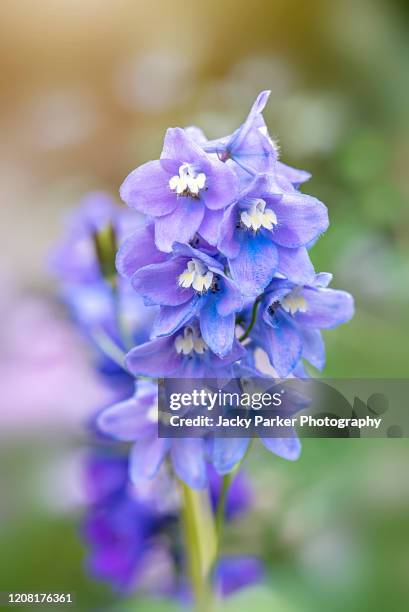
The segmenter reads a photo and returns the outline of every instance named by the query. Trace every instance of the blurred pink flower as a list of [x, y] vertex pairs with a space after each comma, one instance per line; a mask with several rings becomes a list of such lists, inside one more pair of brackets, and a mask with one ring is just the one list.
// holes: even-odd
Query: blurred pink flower
[[35, 431], [44, 433], [44, 429], [81, 429], [85, 419], [106, 403], [112, 401], [113, 392], [107, 387], [94, 371], [86, 347], [75, 329], [63, 316], [56, 305], [44, 297], [32, 295], [17, 295], [12, 293], [0, 299], [0, 314], [3, 325], [0, 334], [0, 378], [2, 382], [0, 398], [0, 435], [31, 434]]

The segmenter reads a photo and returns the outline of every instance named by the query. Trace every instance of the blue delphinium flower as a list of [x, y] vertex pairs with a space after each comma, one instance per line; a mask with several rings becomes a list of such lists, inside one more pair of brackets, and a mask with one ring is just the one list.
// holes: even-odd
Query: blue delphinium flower
[[216, 157], [208, 155], [180, 128], [170, 128], [167, 132], [160, 160], [148, 162], [135, 170], [126, 178], [120, 189], [121, 198], [131, 207], [154, 218], [156, 244], [160, 250], [171, 252], [173, 242], [189, 242], [200, 229], [207, 211], [223, 209], [235, 200], [237, 185], [237, 179], [233, 171]]
[[223, 161], [233, 160], [242, 168], [253, 173], [266, 172], [272, 172], [274, 168], [277, 158], [277, 151], [272, 140], [268, 137], [265, 123], [262, 114], [269, 96], [270, 91], [264, 91], [259, 94], [250, 111], [248, 116], [244, 122], [233, 134], [211, 141], [207, 141], [203, 143], [204, 150], [210, 153], [217, 153], [218, 157]]
[[238, 283], [243, 294], [255, 297], [261, 293], [276, 273], [280, 273], [291, 281], [304, 284], [313, 280], [314, 270], [309, 258], [306, 246], [328, 228], [327, 208], [320, 202], [295, 190], [284, 192], [276, 185], [272, 176], [264, 174], [256, 177], [240, 195], [238, 201], [229, 207], [225, 212], [219, 231], [218, 249], [228, 257], [229, 267], [234, 280]]
[[187, 245], [176, 243], [173, 247], [173, 254], [168, 260], [142, 267], [133, 274], [131, 281], [134, 288], [145, 300], [147, 304], [155, 304], [162, 307], [158, 321], [155, 323], [154, 332], [158, 336], [172, 333], [194, 316], [199, 316], [201, 335], [208, 346], [218, 355], [223, 357], [230, 351], [234, 340], [235, 320], [235, 313], [241, 309], [243, 301], [239, 288], [225, 273], [221, 262], [202, 251]]
[[238, 341], [234, 338], [230, 352], [221, 357], [214, 353], [204, 340], [201, 334], [197, 319], [192, 319], [185, 325], [172, 334], [151, 340], [136, 347], [129, 352], [126, 358], [127, 367], [135, 376], [201, 378], [211, 376], [227, 377], [231, 375], [231, 365], [243, 357], [246, 351]]
[[176, 243], [172, 254], [159, 251], [154, 242], [154, 224], [149, 224], [144, 227], [139, 227], [123, 244], [118, 252], [116, 264], [120, 275], [129, 280], [134, 289], [145, 298], [145, 303], [161, 305], [160, 310], [152, 328], [152, 336], [161, 336], [173, 333], [199, 312], [201, 332], [210, 342], [212, 349], [221, 356], [231, 348], [234, 335], [234, 313], [241, 308], [242, 300], [240, 291], [225, 274], [223, 264], [212, 256], [217, 254], [217, 250], [197, 236], [193, 242], [197, 248]]
[[[122, 593], [128, 593], [148, 585], [158, 593], [171, 594], [174, 588], [173, 562], [170, 549], [167, 549], [163, 535], [176, 519], [176, 508], [159, 511], [151, 500], [141, 500], [129, 484], [127, 459], [119, 455], [99, 452], [88, 459], [85, 473], [87, 490], [90, 498], [90, 505], [82, 526], [82, 534], [88, 545], [86, 567], [93, 577], [110, 583], [115, 591]], [[149, 566], [159, 562], [159, 556], [162, 563], [161, 571], [153, 583], [147, 580], [150, 572]]]
[[278, 184], [284, 187], [292, 186], [297, 187], [309, 179], [311, 175], [307, 172], [290, 167], [278, 160], [278, 145], [270, 138], [262, 113], [268, 101], [271, 91], [263, 91], [257, 97], [244, 123], [231, 135], [211, 141], [207, 141], [203, 134], [195, 130], [196, 139], [208, 153], [216, 153], [221, 160], [226, 161], [232, 160], [248, 174], [268, 173], [274, 175]]
[[279, 376], [285, 377], [293, 372], [303, 358], [320, 370], [325, 366], [325, 347], [320, 330], [333, 328], [350, 320], [354, 313], [353, 297], [347, 292], [327, 288], [332, 276], [324, 273], [316, 275], [314, 280], [310, 285], [300, 286], [281, 279], [274, 279], [267, 288], [261, 302], [258, 319], [251, 335], [255, 343], [262, 347], [266, 352], [272, 365]]

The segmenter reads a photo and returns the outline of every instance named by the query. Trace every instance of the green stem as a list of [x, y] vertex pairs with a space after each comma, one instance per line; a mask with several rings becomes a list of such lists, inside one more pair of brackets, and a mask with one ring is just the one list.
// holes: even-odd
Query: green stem
[[189, 568], [196, 605], [197, 612], [210, 612], [212, 595], [209, 583], [210, 573], [215, 561], [217, 550], [215, 528], [207, 490], [201, 491], [194, 490], [181, 481], [183, 503], [182, 511], [185, 533], [185, 538]]
[[223, 476], [222, 482], [222, 486], [218, 503], [216, 511], [216, 529], [218, 548], [220, 548], [220, 544], [221, 538], [224, 519], [227, 497], [230, 485], [232, 481], [234, 476], [234, 472], [231, 472]]
[[119, 279], [116, 277], [111, 284], [112, 295], [114, 304], [115, 314], [117, 327], [120, 340], [124, 348], [128, 351], [133, 347], [134, 343], [131, 330], [124, 317], [123, 318], [122, 310], [121, 297], [118, 284]]
[[251, 439], [244, 456], [242, 458], [232, 470], [232, 471], [223, 476], [222, 486], [219, 500], [216, 512], [216, 528], [218, 551], [220, 550], [220, 546], [224, 521], [225, 510], [229, 488], [235, 476], [242, 466], [253, 444], [253, 439]]
[[247, 328], [244, 332], [239, 338], [239, 341], [242, 342], [248, 337], [255, 323], [257, 315], [258, 308], [262, 297], [258, 297], [255, 301], [253, 305], [250, 323], [249, 324]]

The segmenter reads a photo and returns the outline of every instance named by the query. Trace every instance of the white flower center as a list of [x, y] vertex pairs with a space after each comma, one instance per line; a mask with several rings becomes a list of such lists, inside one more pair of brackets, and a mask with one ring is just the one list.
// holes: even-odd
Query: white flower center
[[281, 302], [282, 308], [287, 312], [292, 315], [299, 311], [302, 312], [306, 312], [307, 308], [307, 303], [304, 297], [300, 293], [301, 289], [297, 287], [290, 292]]
[[186, 269], [179, 277], [178, 281], [180, 286], [184, 288], [193, 287], [196, 291], [201, 292], [207, 291], [211, 287], [213, 280], [213, 273], [209, 270], [206, 267], [200, 260], [192, 259], [188, 263]]
[[169, 181], [169, 185], [171, 190], [176, 192], [177, 196], [190, 196], [198, 198], [200, 190], [205, 187], [206, 179], [206, 175], [202, 172], [197, 173], [193, 167], [189, 163], [184, 163], [179, 168], [179, 174], [172, 177]]
[[277, 218], [274, 212], [270, 209], [266, 209], [266, 202], [261, 199], [255, 199], [251, 204], [248, 210], [242, 212], [240, 216], [242, 224], [249, 229], [256, 231], [262, 227], [269, 230], [273, 229], [274, 225], [277, 225]]
[[201, 337], [198, 331], [190, 327], [186, 327], [181, 335], [177, 336], [174, 343], [176, 350], [178, 354], [183, 353], [183, 355], [189, 355], [193, 352], [199, 354], [203, 354], [208, 347], [204, 341]]

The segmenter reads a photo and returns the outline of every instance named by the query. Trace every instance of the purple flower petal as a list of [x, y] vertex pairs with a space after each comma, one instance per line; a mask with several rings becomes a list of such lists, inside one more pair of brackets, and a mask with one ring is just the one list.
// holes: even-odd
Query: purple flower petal
[[214, 210], [206, 209], [204, 217], [199, 229], [199, 233], [209, 244], [213, 246], [217, 244], [220, 228], [224, 212], [223, 210]]
[[278, 272], [284, 276], [293, 283], [300, 285], [313, 284], [315, 277], [315, 272], [307, 250], [305, 247], [293, 248], [278, 247], [279, 260], [277, 273]]
[[223, 277], [219, 283], [219, 289], [209, 300], [216, 302], [217, 313], [222, 317], [229, 315], [240, 310], [243, 304], [243, 297], [236, 283], [227, 277]]
[[[232, 135], [220, 138], [216, 140], [210, 141], [203, 145], [206, 151], [214, 153], [217, 152], [221, 157], [226, 154], [237, 160], [247, 156], [249, 157], [251, 162], [256, 165], [256, 171], [260, 172], [268, 168], [260, 167], [260, 158], [264, 157], [264, 153], [267, 153], [266, 158], [272, 150], [272, 145], [268, 138], [265, 123], [261, 114], [264, 109], [271, 91], [262, 91], [255, 100], [245, 121]], [[277, 154], [273, 154], [274, 160]], [[271, 169], [271, 163], [268, 167]]]
[[130, 173], [121, 186], [120, 191], [121, 199], [129, 206], [145, 214], [153, 216], [159, 216], [171, 213], [176, 207], [178, 203], [177, 196], [170, 190], [169, 183], [171, 176], [164, 168], [160, 161], [152, 161], [144, 164]]
[[240, 243], [236, 226], [238, 219], [238, 206], [234, 204], [225, 210], [220, 228], [220, 235], [218, 245], [219, 250], [228, 257], [232, 258], [237, 257], [240, 250]]
[[130, 351], [127, 355], [125, 361], [126, 367], [136, 376], [146, 376], [157, 377], [171, 375], [177, 371], [180, 366], [182, 359], [180, 355], [175, 350], [173, 337], [162, 337], [138, 346]]
[[203, 339], [213, 352], [222, 357], [226, 356], [231, 349], [234, 340], [235, 322], [235, 315], [233, 314], [222, 318], [217, 311], [216, 304], [214, 301], [208, 301], [200, 313], [200, 328]]
[[303, 350], [302, 357], [312, 364], [316, 368], [321, 370], [325, 365], [326, 358], [325, 355], [325, 345], [320, 331], [316, 329], [300, 326], [300, 330], [303, 346]]
[[312, 197], [296, 193], [285, 193], [280, 201], [274, 201], [272, 207], [277, 217], [278, 224], [272, 232], [274, 242], [282, 246], [289, 248], [299, 247], [308, 244], [311, 240], [315, 239], [329, 227], [327, 208], [318, 200]]
[[260, 560], [254, 557], [246, 556], [238, 556], [236, 557], [231, 556], [227, 557], [222, 557], [218, 562], [214, 572], [214, 587], [215, 591], [220, 593], [222, 597], [226, 597], [243, 588], [259, 582], [263, 576], [263, 566]]
[[246, 355], [246, 351], [244, 347], [236, 340], [234, 340], [231, 351], [230, 351], [222, 358], [213, 353], [210, 353], [209, 358], [209, 363], [212, 369], [217, 369], [225, 367], [232, 364]]
[[315, 287], [327, 288], [329, 284], [330, 284], [334, 276], [330, 273], [322, 272], [324, 273], [320, 273], [316, 274], [315, 278], [313, 283], [309, 283], [307, 284], [311, 284]]
[[172, 462], [176, 475], [189, 486], [194, 489], [200, 489], [207, 486], [207, 475], [206, 464], [204, 458], [204, 440], [197, 438], [180, 438], [172, 440], [171, 452]]
[[159, 311], [157, 316], [153, 324], [152, 332], [152, 336], [160, 336], [169, 335], [173, 333], [193, 317], [200, 306], [200, 297], [196, 295], [193, 299], [179, 306], [162, 306]]
[[138, 228], [121, 246], [118, 252], [116, 260], [116, 266], [119, 273], [124, 277], [129, 278], [140, 268], [150, 264], [162, 262], [167, 258], [166, 254], [159, 251], [155, 245], [154, 236], [154, 224]]
[[210, 159], [198, 144], [181, 128], [168, 128], [165, 136], [163, 149], [161, 155], [161, 160], [164, 159], [174, 160], [178, 162], [194, 164], [201, 171], [207, 173], [210, 166]]
[[137, 293], [141, 295], [152, 304], [175, 306], [185, 303], [195, 295], [193, 288], [184, 288], [179, 285], [178, 280], [179, 276], [185, 271], [187, 263], [186, 259], [179, 257], [157, 264], [148, 265], [142, 268], [135, 273], [132, 278], [132, 285]]
[[318, 290], [304, 288], [303, 295], [307, 304], [306, 312], [298, 311], [295, 315], [296, 321], [303, 325], [322, 329], [326, 329], [335, 327], [350, 320], [354, 313], [354, 304], [352, 296], [348, 293], [343, 291], [322, 288]]
[[294, 429], [294, 437], [274, 438], [261, 437], [260, 439], [263, 444], [268, 450], [281, 457], [288, 460], [294, 461], [298, 459], [300, 455], [301, 451], [301, 444]]
[[245, 121], [242, 125], [232, 136], [227, 145], [227, 149], [233, 159], [240, 163], [257, 172], [268, 172], [273, 169], [277, 156], [274, 146], [268, 135], [264, 120], [261, 114], [267, 102], [270, 92], [268, 91], [263, 91], [259, 95], [253, 105]]
[[212, 442], [212, 449], [211, 460], [214, 467], [218, 473], [223, 475], [229, 473], [241, 460], [244, 456], [248, 447], [249, 441], [247, 438], [215, 438]]
[[145, 381], [139, 384], [135, 395], [127, 400], [118, 403], [104, 410], [99, 416], [97, 420], [98, 427], [102, 432], [111, 436], [116, 439], [124, 441], [133, 441], [152, 433], [152, 429], [156, 430], [156, 424], [147, 418], [147, 414], [153, 405], [157, 400], [157, 392], [155, 386], [151, 383]]
[[189, 126], [185, 128], [185, 132], [188, 137], [196, 143], [203, 146], [207, 143], [207, 139], [202, 129], [196, 126]]
[[276, 165], [276, 172], [278, 181], [282, 177], [296, 187], [307, 181], [311, 178], [311, 174], [306, 171], [297, 169], [278, 161]]
[[268, 237], [259, 232], [254, 237], [250, 232], [246, 232], [241, 241], [241, 247], [237, 257], [229, 261], [229, 265], [232, 276], [243, 295], [255, 297], [261, 293], [269, 283], [273, 277], [276, 271], [278, 263], [278, 255], [277, 248]]
[[278, 375], [284, 377], [288, 376], [294, 369], [301, 357], [302, 353], [302, 343], [300, 335], [296, 325], [289, 316], [288, 316], [278, 310], [274, 318], [275, 322], [275, 326], [268, 326], [264, 328], [264, 332], [263, 345], [268, 354], [270, 360]]
[[184, 359], [180, 370], [179, 375], [186, 379], [197, 378], [203, 378], [207, 375], [213, 375], [213, 371], [209, 373], [206, 369], [206, 364], [204, 360], [198, 356], [195, 356], [191, 359]]
[[172, 250], [173, 243], [177, 241], [183, 243], [189, 242], [194, 236], [203, 220], [205, 210], [203, 203], [200, 199], [196, 199], [189, 197], [179, 197], [176, 209], [172, 213], [157, 218], [155, 224], [155, 241], [158, 248], [163, 251], [168, 252]]
[[268, 325], [271, 318], [268, 311], [268, 307], [272, 305], [276, 302], [281, 301], [294, 287], [293, 283], [285, 279], [273, 279], [273, 280], [266, 290], [266, 296], [263, 300], [265, 307], [263, 314], [263, 319]]
[[207, 189], [200, 192], [200, 197], [204, 202], [207, 208], [214, 210], [222, 209], [234, 202], [237, 196], [237, 178], [233, 171], [225, 163], [215, 160], [212, 164], [211, 169], [207, 177], [206, 183]]
[[256, 198], [260, 197], [269, 196], [275, 201], [279, 201], [283, 195], [279, 189], [272, 174], [266, 173], [258, 173], [252, 177], [250, 181], [246, 182], [240, 194], [239, 199], [243, 200], [254, 197]]
[[301, 360], [294, 369], [292, 373], [294, 377], [302, 379], [306, 379], [310, 378], [309, 374], [307, 373], [303, 363]]
[[169, 439], [159, 438], [155, 436], [136, 442], [133, 446], [130, 455], [130, 478], [134, 484], [139, 484], [141, 481], [153, 479], [156, 475], [165, 456], [169, 448]]
[[255, 116], [262, 113], [268, 101], [269, 95], [270, 97], [271, 91], [269, 90], [265, 90], [260, 92], [252, 106], [248, 116], [244, 124], [246, 127], [249, 122], [250, 126], [254, 120]]
[[[225, 502], [225, 510], [224, 514], [226, 520], [231, 521], [247, 512], [251, 507], [253, 500], [253, 493], [250, 481], [242, 469], [235, 473], [232, 479]], [[222, 491], [222, 478], [216, 471], [211, 463], [207, 464], [209, 483], [209, 490], [213, 511], [217, 509]]]

